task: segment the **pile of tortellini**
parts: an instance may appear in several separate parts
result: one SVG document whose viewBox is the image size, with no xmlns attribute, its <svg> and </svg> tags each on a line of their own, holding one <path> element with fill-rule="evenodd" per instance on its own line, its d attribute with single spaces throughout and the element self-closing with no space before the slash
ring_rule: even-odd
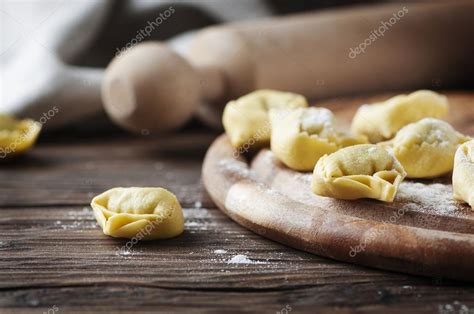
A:
<svg viewBox="0 0 474 314">
<path fill-rule="evenodd" d="M 455 198 L 474 206 L 474 141 L 469 137 L 458 132 L 448 123 L 439 119 L 447 115 L 449 107 L 447 97 L 428 90 L 420 90 L 407 95 L 399 95 L 379 103 L 361 106 L 353 118 L 350 134 L 339 130 L 333 113 L 327 108 L 310 107 L 303 96 L 291 93 L 272 90 L 259 90 L 228 103 L 223 113 L 223 124 L 231 144 L 239 154 L 269 144 L 274 155 L 289 168 L 299 171 L 313 171 L 312 190 L 317 195 L 349 200 L 368 198 L 389 202 L 394 200 L 400 183 L 406 178 L 417 179 L 433 178 L 445 175 L 453 171 L 453 186 Z"/>
</svg>

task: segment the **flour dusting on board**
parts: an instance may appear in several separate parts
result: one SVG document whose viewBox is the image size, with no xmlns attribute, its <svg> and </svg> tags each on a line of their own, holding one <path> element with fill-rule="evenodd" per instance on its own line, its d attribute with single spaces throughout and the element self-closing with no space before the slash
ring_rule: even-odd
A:
<svg viewBox="0 0 474 314">
<path fill-rule="evenodd" d="M 396 200 L 409 203 L 404 206 L 410 208 L 408 209 L 423 211 L 432 211 L 441 214 L 455 214 L 459 209 L 459 204 L 453 199 L 453 195 L 452 185 L 448 184 L 432 183 L 434 184 L 426 184 L 415 182 L 403 182 L 400 186 L 399 192 Z"/>
<path fill-rule="evenodd" d="M 242 161 L 234 159 L 223 159 L 219 161 L 218 166 L 223 169 L 231 172 L 235 172 L 239 174 L 241 176 L 249 176 L 250 172 L 246 163 Z"/>
<path fill-rule="evenodd" d="M 312 173 L 296 173 L 295 176 L 296 178 L 306 184 L 311 184 L 312 178 Z"/>
<path fill-rule="evenodd" d="M 434 214 L 448 215 L 455 216 L 462 210 L 460 203 L 459 203 L 453 199 L 453 189 L 451 184 L 432 183 L 430 184 L 406 181 L 401 183 L 395 201 L 400 202 L 405 210 L 421 212 L 431 212 Z M 312 178 L 312 173 L 295 173 L 295 177 L 304 183 L 310 185 Z"/>
</svg>

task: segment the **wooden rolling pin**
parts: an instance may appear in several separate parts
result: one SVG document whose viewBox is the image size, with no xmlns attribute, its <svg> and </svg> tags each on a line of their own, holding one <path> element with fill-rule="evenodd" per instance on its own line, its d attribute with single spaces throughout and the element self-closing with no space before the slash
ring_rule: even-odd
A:
<svg viewBox="0 0 474 314">
<path fill-rule="evenodd" d="M 270 88 L 300 93 L 311 99 L 366 92 L 432 87 L 436 88 L 436 82 L 448 85 L 466 76 L 472 67 L 472 56 L 474 52 L 472 38 L 474 1 L 460 1 L 456 2 L 395 4 L 335 10 L 212 27 L 199 32 L 185 57 L 179 55 L 164 44 L 152 42 L 141 44 L 116 59 L 108 66 L 102 86 L 102 96 L 106 111 L 120 125 L 137 133 L 144 129 L 153 132 L 170 130 L 181 126 L 196 112 L 210 124 L 220 125 L 221 111 L 227 100 L 236 98 L 255 89 Z"/>
</svg>

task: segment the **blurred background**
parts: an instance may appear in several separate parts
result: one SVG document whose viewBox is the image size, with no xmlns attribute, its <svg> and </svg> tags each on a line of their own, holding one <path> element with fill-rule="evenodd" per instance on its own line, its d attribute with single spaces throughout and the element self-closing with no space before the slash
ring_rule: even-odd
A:
<svg viewBox="0 0 474 314">
<path fill-rule="evenodd" d="M 412 1 L 408 2 L 344 0 L 333 1 L 229 0 L 186 1 L 130 0 L 125 1 L 103 0 L 45 0 L 41 1 L 21 0 L 2 0 L 0 10 L 1 31 L 0 50 L 1 83 L 0 111 L 22 117 L 40 118 L 55 106 L 60 113 L 43 126 L 45 132 L 61 129 L 65 127 L 86 130 L 120 132 L 104 112 L 100 89 L 105 69 L 113 58 L 146 41 L 165 41 L 176 52 L 185 55 L 197 33 L 208 26 L 249 21 L 259 21 L 267 18 L 314 12 L 321 13 L 322 28 L 309 28 L 304 31 L 327 39 L 310 48 L 319 53 L 314 61 L 309 58 L 307 64 L 314 67 L 315 92 L 307 96 L 315 101 L 330 97 L 420 88 L 437 89 L 472 89 L 473 60 L 472 23 L 469 17 L 474 13 L 472 1 Z M 393 15 L 405 7 L 407 13 L 400 19 L 404 22 L 392 25 L 379 37 L 374 32 Z M 192 119 L 191 125 L 207 126 L 216 129 L 216 117 L 212 123 L 201 112 L 200 119 Z M 273 84 L 263 78 L 252 87 L 259 88 L 285 87 L 281 82 Z M 401 68 L 399 73 L 388 75 L 379 65 L 386 63 Z M 326 73 L 332 65 L 342 78 L 334 80 Z M 435 4 L 446 8 L 422 15 L 424 4 L 429 12 Z M 299 56 L 288 55 L 288 67 L 301 66 L 291 64 Z M 347 35 L 347 29 L 360 30 L 354 39 Z M 352 24 L 341 26 L 340 20 L 354 17 Z M 368 82 L 359 88 L 356 83 L 361 77 Z M 366 55 L 359 58 L 360 50 L 361 44 Z M 344 51 L 345 58 L 331 51 Z M 228 99 L 220 99 L 219 107 L 223 106 Z M 342 64 L 345 70 L 342 74 L 337 66 Z M 371 61 L 374 68 L 367 70 Z M 370 47 L 362 43 L 367 39 Z M 357 77 L 351 73 L 364 73 Z M 418 62 L 419 68 L 411 66 Z M 319 51 L 329 51 L 323 55 Z"/>
</svg>

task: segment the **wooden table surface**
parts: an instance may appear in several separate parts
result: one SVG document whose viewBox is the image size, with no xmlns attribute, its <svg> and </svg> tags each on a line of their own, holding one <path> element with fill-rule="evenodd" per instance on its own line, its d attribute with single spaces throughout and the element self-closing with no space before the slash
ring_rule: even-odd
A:
<svg viewBox="0 0 474 314">
<path fill-rule="evenodd" d="M 370 312 L 399 313 L 400 309 L 411 312 L 442 313 L 474 313 L 474 285 L 437 278 L 425 278 L 371 269 L 327 259 L 292 249 L 260 237 L 234 223 L 216 208 L 205 191 L 201 182 L 201 163 L 207 148 L 217 134 L 195 125 L 169 137 L 131 136 L 107 132 L 89 131 L 81 135 L 74 131 L 46 136 L 27 156 L 13 162 L 0 164 L 0 313 L 63 313 L 95 311 L 107 313 L 139 311 L 144 312 L 193 312 L 218 313 L 228 312 L 271 313 Z M 120 253 L 120 248 L 128 242 L 104 236 L 93 216 L 88 203 L 94 195 L 115 186 L 162 186 L 174 192 L 183 205 L 186 221 L 184 234 L 173 240 L 134 243 L 129 254 Z M 245 255 L 252 263 L 233 263 L 231 259 L 237 255 Z"/>
</svg>

